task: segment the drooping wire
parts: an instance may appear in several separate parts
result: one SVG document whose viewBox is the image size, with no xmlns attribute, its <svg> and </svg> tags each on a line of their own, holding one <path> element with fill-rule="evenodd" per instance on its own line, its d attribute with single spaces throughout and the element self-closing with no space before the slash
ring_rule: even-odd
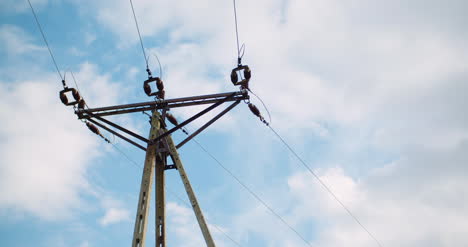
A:
<svg viewBox="0 0 468 247">
<path fill-rule="evenodd" d="M 179 201 L 185 205 L 186 206 L 190 208 L 193 206 L 178 195 L 173 191 L 166 187 L 165 188 L 166 190 Z M 221 233 L 237 246 L 242 247 L 242 245 L 238 242 L 235 240 L 229 235 L 219 227 L 216 225 L 211 225 L 214 227 Z"/>
<path fill-rule="evenodd" d="M 306 163 L 294 150 L 279 134 L 271 125 L 267 125 L 269 128 L 284 145 L 300 162 L 308 171 L 334 199 L 338 202 L 341 206 L 354 220 L 358 225 L 360 225 L 363 230 L 376 242 L 378 246 L 382 247 L 382 245 L 377 239 L 360 221 L 348 208 L 336 195 L 331 189 Z"/>
<path fill-rule="evenodd" d="M 305 162 L 292 148 L 279 134 L 271 125 L 271 115 L 263 101 L 254 93 L 249 89 L 249 91 L 253 94 L 260 100 L 267 112 L 270 118 L 270 123 L 266 122 L 258 111 L 258 115 L 261 121 L 273 132 L 276 136 L 287 148 L 300 162 L 313 176 L 325 189 L 344 209 L 354 220 L 359 225 L 364 229 L 367 233 L 378 245 L 378 246 L 382 247 L 381 243 L 377 239 L 359 220 L 344 204 L 335 194 L 328 185 L 323 182 L 320 178 Z"/>
<path fill-rule="evenodd" d="M 163 79 L 163 72 L 161 63 L 159 58 L 156 53 L 152 53 L 152 54 L 156 59 L 158 63 L 159 67 L 160 77 L 159 75 L 160 79 Z"/>
<path fill-rule="evenodd" d="M 247 88 L 249 92 L 251 92 L 262 104 L 267 113 L 269 118 L 269 123 L 267 124 L 271 124 L 272 122 L 272 120 L 270 112 L 268 108 L 261 98 L 257 95 L 249 88 Z"/>
<path fill-rule="evenodd" d="M 134 8 L 132 0 L 130 0 L 131 7 L 135 23 L 139 37 L 140 42 L 142 50 L 146 65 L 147 71 L 149 73 L 148 56 L 147 58 L 143 43 L 139 27 L 137 19 Z"/>
<path fill-rule="evenodd" d="M 117 146 L 115 143 L 111 143 L 114 148 L 129 161 L 134 165 L 139 168 L 141 168 L 141 166 L 139 165 L 133 160 L 124 152 L 119 148 Z"/>
<path fill-rule="evenodd" d="M 77 90 L 80 94 L 80 95 L 84 95 L 82 94 L 81 93 L 76 79 L 73 72 L 73 71 L 70 70 L 70 74 L 72 75 L 72 78 L 76 87 Z M 84 101 L 85 103 L 86 108 L 90 109 L 88 108 L 90 108 L 87 103 L 88 102 Z"/>
<path fill-rule="evenodd" d="M 47 47 L 50 55 L 57 71 L 57 72 L 62 80 L 63 85 L 65 88 L 65 79 L 62 75 L 56 61 L 54 56 L 49 45 L 44 33 L 37 16 L 35 11 L 30 1 L 31 0 L 28 0 L 29 5 L 33 14 L 37 25 L 39 29 L 45 44 L 46 44 Z"/>
<path fill-rule="evenodd" d="M 232 172 L 225 166 L 213 155 L 199 142 L 194 138 L 192 140 L 209 156 L 213 159 L 218 166 L 219 166 L 227 173 L 240 185 L 268 210 L 269 212 L 277 218 L 287 227 L 292 231 L 307 245 L 312 247 L 313 245 L 306 240 L 296 229 L 292 226 L 278 213 L 263 200 L 251 189 L 243 182 Z"/>
</svg>

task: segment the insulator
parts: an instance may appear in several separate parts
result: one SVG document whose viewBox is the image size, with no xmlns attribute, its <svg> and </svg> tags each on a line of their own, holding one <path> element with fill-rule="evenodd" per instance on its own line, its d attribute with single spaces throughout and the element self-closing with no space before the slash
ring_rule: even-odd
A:
<svg viewBox="0 0 468 247">
<path fill-rule="evenodd" d="M 250 103 L 249 102 L 248 106 L 252 113 L 258 117 L 262 119 L 264 118 L 261 115 L 259 110 L 254 104 Z"/>
<path fill-rule="evenodd" d="M 245 66 L 244 73 L 244 78 L 248 80 L 251 78 L 251 71 L 249 67 L 247 66 Z"/>
<path fill-rule="evenodd" d="M 149 84 L 145 83 L 143 87 L 144 87 L 144 91 L 149 97 L 151 94 L 151 88 Z"/>
<path fill-rule="evenodd" d="M 101 135 L 101 134 L 98 128 L 93 124 L 89 122 L 86 123 L 86 124 L 90 131 L 91 131 L 97 135 Z"/>
<path fill-rule="evenodd" d="M 231 82 L 235 84 L 238 82 L 238 76 L 236 70 L 237 69 L 233 69 L 230 76 L 231 78 Z"/>
<path fill-rule="evenodd" d="M 145 93 L 149 96 L 156 96 L 159 98 L 164 98 L 164 94 L 160 94 L 159 92 L 152 92 L 152 90 L 150 84 L 150 83 L 155 82 L 156 86 L 156 87 L 159 91 L 163 91 L 164 87 L 163 83 L 159 77 L 151 77 L 151 76 L 146 80 L 144 81 L 144 85 L 143 85 Z M 162 97 L 157 96 L 159 95 L 162 95 Z"/>
<path fill-rule="evenodd" d="M 157 87 L 159 91 L 162 91 L 164 89 L 164 85 L 162 80 L 158 78 L 158 80 L 156 82 Z"/>
<path fill-rule="evenodd" d="M 156 95 L 159 99 L 164 99 L 165 97 L 165 92 L 163 89 L 162 91 L 158 91 Z"/>
<path fill-rule="evenodd" d="M 63 91 L 59 93 L 59 96 L 62 103 L 66 105 L 68 104 L 68 99 L 65 93 L 65 91 L 64 93 Z"/>
<path fill-rule="evenodd" d="M 177 120 L 172 114 L 168 113 L 166 113 L 166 117 L 169 121 L 171 123 L 176 126 L 178 125 L 178 121 Z"/>
<path fill-rule="evenodd" d="M 84 109 L 86 105 L 86 103 L 84 99 L 81 99 L 78 103 L 78 108 L 80 109 Z"/>
<path fill-rule="evenodd" d="M 246 65 L 238 65 L 237 67 L 233 69 L 230 76 L 231 78 L 232 83 L 236 86 L 240 86 L 243 88 L 248 88 L 248 84 L 251 77 L 251 72 L 250 68 Z M 242 77 L 243 75 L 243 79 Z"/>
<path fill-rule="evenodd" d="M 71 91 L 72 89 L 72 94 L 73 96 L 76 101 L 80 101 L 81 97 L 79 91 L 75 90 L 77 89 L 72 88 Z"/>
</svg>

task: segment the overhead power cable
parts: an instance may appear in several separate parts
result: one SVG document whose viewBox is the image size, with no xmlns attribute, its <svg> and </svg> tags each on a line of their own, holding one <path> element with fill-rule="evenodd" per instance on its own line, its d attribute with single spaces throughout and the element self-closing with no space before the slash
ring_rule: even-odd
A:
<svg viewBox="0 0 468 247">
<path fill-rule="evenodd" d="M 131 7 L 135 23 L 139 37 L 140 42 L 141 46 L 141 47 L 145 61 L 147 69 L 148 71 L 149 69 L 148 60 L 148 56 L 147 58 L 145 50 L 143 43 L 140 31 L 137 19 L 134 8 L 132 0 L 130 0 Z"/>
<path fill-rule="evenodd" d="M 34 9 L 30 1 L 31 0 L 28 0 L 28 2 L 34 17 L 37 25 L 39 29 L 45 44 L 46 44 L 47 47 L 50 55 L 57 71 L 57 72 L 62 80 L 63 84 L 65 79 L 62 75 L 56 61 L 54 56 L 49 45 L 45 35 L 39 21 Z"/>
<path fill-rule="evenodd" d="M 294 150 L 279 134 L 271 125 L 267 124 L 269 128 L 276 136 L 287 148 L 300 162 L 308 171 L 334 199 L 338 202 L 341 206 L 354 220 L 377 244 L 378 246 L 382 247 L 382 245 L 377 239 L 360 221 L 348 208 L 336 195 L 326 183 L 308 166 L 305 162 Z"/>
<path fill-rule="evenodd" d="M 166 187 L 165 187 L 167 191 L 179 201 L 189 208 L 192 207 L 191 204 L 183 199 L 173 191 Z M 224 231 L 219 227 L 216 225 L 211 225 L 214 227 L 221 233 L 237 246 L 242 247 L 242 245 L 231 237 Z"/>
<path fill-rule="evenodd" d="M 194 138 L 195 139 L 192 139 L 203 151 L 213 159 L 218 166 L 219 166 L 233 178 L 249 193 L 259 202 L 273 215 L 278 219 L 288 228 L 298 236 L 306 245 L 311 246 L 313 245 L 307 241 L 303 236 L 278 213 L 262 199 L 251 189 L 234 174 L 225 166 L 200 143 Z"/>
<path fill-rule="evenodd" d="M 241 48 L 239 40 L 238 24 L 237 15 L 236 0 L 233 0 L 234 17 L 235 21 L 235 30 L 236 34 L 237 48 L 238 64 L 241 64 L 241 60 L 244 54 L 245 50 L 245 44 L 243 44 Z"/>
</svg>

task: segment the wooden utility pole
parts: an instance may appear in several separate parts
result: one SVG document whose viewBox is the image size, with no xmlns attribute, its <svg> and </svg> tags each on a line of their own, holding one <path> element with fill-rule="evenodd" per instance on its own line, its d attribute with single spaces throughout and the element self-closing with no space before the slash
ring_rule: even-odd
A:
<svg viewBox="0 0 468 247">
<path fill-rule="evenodd" d="M 145 166 L 143 172 L 138 206 L 135 224 L 132 247 L 144 247 L 148 221 L 150 197 L 153 180 L 153 175 L 155 178 L 155 201 L 156 243 L 156 247 L 166 247 L 165 218 L 165 176 L 164 172 L 169 169 L 176 169 L 178 170 L 203 235 L 207 246 L 210 247 L 215 247 L 215 245 L 202 212 L 182 163 L 171 135 L 168 135 L 156 142 L 149 142 L 146 153 Z M 162 126 L 163 120 L 161 115 L 158 111 L 154 111 L 151 120 L 151 127 L 149 140 L 154 140 L 158 137 L 167 132 L 166 128 Z M 174 165 L 167 165 L 167 159 L 168 155 L 172 160 Z"/>
<path fill-rule="evenodd" d="M 133 238 L 132 247 L 141 247 L 145 246 L 145 242 L 147 229 L 147 223 L 149 212 L 149 205 L 151 197 L 151 192 L 153 181 L 154 170 L 156 162 L 156 144 L 149 143 L 147 147 L 146 155 L 141 184 L 136 217 L 134 229 L 134 233 Z M 151 128 L 149 136 L 149 140 L 156 138 L 159 132 L 160 128 L 159 113 L 156 111 L 154 111 L 151 122 Z"/>
<path fill-rule="evenodd" d="M 78 104 L 75 113 L 79 118 L 86 122 L 91 131 L 102 136 L 96 126 L 105 130 L 146 152 L 145 162 L 142 177 L 132 243 L 132 247 L 144 247 L 145 245 L 153 181 L 155 185 L 155 221 L 156 231 L 155 236 L 156 247 L 166 247 L 165 186 L 165 170 L 177 169 L 183 183 L 191 205 L 204 238 L 207 247 L 216 247 L 213 240 L 199 204 L 178 153 L 178 149 L 184 145 L 244 100 L 249 100 L 247 89 L 242 90 L 234 92 L 195 96 L 172 99 L 158 99 L 153 101 L 95 108 L 85 108 L 84 100 L 75 98 L 74 104 Z M 149 138 L 143 137 L 103 117 L 109 116 L 132 113 L 151 111 L 151 126 Z M 171 134 L 178 130 L 184 130 L 183 127 L 226 102 L 232 102 L 230 105 L 175 146 Z M 211 105 L 179 124 L 175 118 L 169 113 L 169 109 L 198 105 Z M 166 124 L 166 119 L 175 126 L 168 130 Z M 146 143 L 146 147 L 138 143 L 139 142 Z M 153 78 L 147 82 L 158 81 Z M 168 164 L 168 160 L 172 160 L 172 164 Z"/>
</svg>

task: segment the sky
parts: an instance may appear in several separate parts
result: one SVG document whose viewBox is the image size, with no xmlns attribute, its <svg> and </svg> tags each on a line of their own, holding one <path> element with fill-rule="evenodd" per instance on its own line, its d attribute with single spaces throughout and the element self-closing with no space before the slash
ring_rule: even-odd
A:
<svg viewBox="0 0 468 247">
<path fill-rule="evenodd" d="M 383 246 L 468 247 L 468 119 L 466 99 L 468 95 L 468 31 L 466 27 L 468 2 L 460 0 L 437 1 L 331 0 L 237 0 L 240 42 L 246 45 L 243 61 L 252 69 L 251 89 L 265 102 L 271 114 L 271 126 L 284 138 L 315 173 Z M 0 158 L 0 246 L 62 247 L 127 246 L 131 244 L 144 156 L 144 152 L 103 131 L 112 145 L 91 133 L 59 99 L 60 80 L 26 1 L 1 0 L 0 5 Z M 304 241 L 250 194 L 195 142 L 187 143 L 179 152 L 217 246 L 269 246 L 373 247 L 378 245 L 282 144 L 278 138 L 250 112 L 246 104 L 242 103 L 196 138 L 197 142 L 268 205 L 302 236 Z M 60 69 L 70 87 L 76 87 L 70 76 L 73 71 L 80 91 L 90 107 L 150 101 L 142 89 L 146 69 L 129 0 L 31 0 Z M 134 5 L 151 71 L 164 79 L 167 98 L 236 91 L 228 77 L 237 60 L 233 6 L 231 0 L 135 0 Z M 167 246 L 205 246 L 178 173 L 170 169 L 166 174 L 167 200 Z M 109 118 L 147 137 L 149 131 L 148 116 L 139 113 Z M 194 107 L 170 111 L 181 121 L 203 108 Z M 146 245 L 154 246 L 154 211 L 152 207 Z M 192 131 L 203 124 L 212 114 L 188 126 Z M 251 99 L 266 117 L 266 111 L 258 99 Z M 185 136 L 181 132 L 172 136 L 177 143 Z M 161 60 L 162 76 L 154 55 Z"/>
</svg>

